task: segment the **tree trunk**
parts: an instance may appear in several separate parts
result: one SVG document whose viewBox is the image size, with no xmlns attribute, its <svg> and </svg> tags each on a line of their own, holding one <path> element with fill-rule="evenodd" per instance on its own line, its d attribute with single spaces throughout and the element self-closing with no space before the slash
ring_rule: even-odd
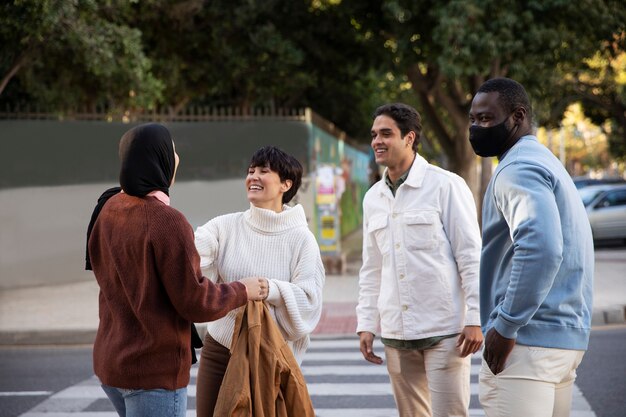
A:
<svg viewBox="0 0 626 417">
<path fill-rule="evenodd" d="M 421 107 L 418 111 L 424 115 L 424 124 L 428 124 L 431 128 L 448 159 L 448 169 L 464 178 L 475 196 L 478 192 L 478 186 L 476 164 L 476 159 L 468 140 L 469 122 L 465 105 L 454 100 L 452 93 L 460 94 L 451 87 L 447 90 L 441 87 L 445 84 L 452 86 L 453 82 L 439 75 L 436 69 L 429 69 L 430 72 L 423 73 L 417 64 L 407 68 L 407 77 L 411 81 L 413 90 L 419 98 Z M 448 121 L 442 116 L 440 108 L 444 108 L 448 115 Z"/>
<path fill-rule="evenodd" d="M 460 176 L 465 180 L 473 194 L 476 202 L 480 201 L 479 196 L 480 188 L 479 190 L 478 175 L 476 161 L 476 157 L 471 147 L 467 138 L 467 130 L 455 132 L 453 145 L 454 149 L 452 153 L 447 154 L 449 164 L 448 169 L 454 172 Z"/>
<path fill-rule="evenodd" d="M 482 229 L 482 223 L 481 221 L 482 217 L 481 213 L 482 213 L 483 202 L 487 187 L 491 179 L 493 168 L 493 158 L 488 157 L 486 158 L 481 158 L 480 182 L 479 187 L 479 193 L 477 201 L 478 215 L 479 224 Z"/>
<path fill-rule="evenodd" d="M 2 79 L 0 82 L 0 94 L 1 96 L 3 91 L 9 82 L 17 73 L 25 63 L 27 59 L 27 53 L 25 52 L 17 59 L 11 68 Z"/>
<path fill-rule="evenodd" d="M 169 106 L 169 109 L 168 107 L 170 117 L 174 117 L 180 113 L 188 103 L 189 103 L 190 99 L 189 97 L 183 97 L 180 101 L 173 106 Z"/>
</svg>

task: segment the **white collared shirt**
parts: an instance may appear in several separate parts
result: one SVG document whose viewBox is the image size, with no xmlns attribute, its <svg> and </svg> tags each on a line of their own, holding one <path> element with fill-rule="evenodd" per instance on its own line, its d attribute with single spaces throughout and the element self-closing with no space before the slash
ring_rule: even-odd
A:
<svg viewBox="0 0 626 417">
<path fill-rule="evenodd" d="M 474 199 L 469 188 L 463 179 L 455 174 L 432 165 L 417 154 L 407 180 L 399 187 L 394 198 L 383 178 L 368 191 L 364 199 L 363 250 L 363 265 L 360 271 L 357 332 L 366 331 L 377 334 L 380 325 L 381 337 L 405 340 L 414 340 L 460 332 L 467 325 L 480 325 L 478 291 L 478 281 L 481 240 Z"/>
</svg>

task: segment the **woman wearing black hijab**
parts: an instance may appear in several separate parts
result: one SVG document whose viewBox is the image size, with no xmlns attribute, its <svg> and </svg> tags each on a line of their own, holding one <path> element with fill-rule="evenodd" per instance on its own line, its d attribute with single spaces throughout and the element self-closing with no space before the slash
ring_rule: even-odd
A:
<svg viewBox="0 0 626 417">
<path fill-rule="evenodd" d="M 254 277 L 228 284 L 216 285 L 201 275 L 199 257 L 194 245 L 193 230 L 182 214 L 169 206 L 169 187 L 173 184 L 179 160 L 169 130 L 160 124 L 145 124 L 131 129 L 122 136 L 119 148 L 121 166 L 119 187 L 107 190 L 99 199 L 88 228 L 87 269 L 92 269 L 100 286 L 99 301 L 100 322 L 94 346 L 94 369 L 106 393 L 120 416 L 185 417 L 192 352 L 190 344 L 192 323 L 213 321 L 250 300 L 259 300 L 268 296 L 265 280 Z"/>
</svg>

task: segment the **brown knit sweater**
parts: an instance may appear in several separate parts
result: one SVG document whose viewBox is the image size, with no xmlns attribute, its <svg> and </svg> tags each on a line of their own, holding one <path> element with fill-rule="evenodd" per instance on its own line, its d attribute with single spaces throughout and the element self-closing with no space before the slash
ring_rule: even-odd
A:
<svg viewBox="0 0 626 417">
<path fill-rule="evenodd" d="M 238 282 L 216 285 L 201 275 L 199 257 L 194 245 L 193 230 L 182 214 L 152 197 L 141 198 L 120 194 L 111 198 L 102 209 L 89 240 L 89 250 L 92 267 L 100 288 L 99 301 L 100 322 L 94 346 L 94 369 L 101 382 L 114 387 L 132 389 L 150 389 L 161 388 L 172 390 L 184 387 L 189 383 L 191 361 L 190 340 L 190 323 L 211 321 L 221 318 L 232 309 L 246 304 L 247 298 L 245 286 Z"/>
</svg>

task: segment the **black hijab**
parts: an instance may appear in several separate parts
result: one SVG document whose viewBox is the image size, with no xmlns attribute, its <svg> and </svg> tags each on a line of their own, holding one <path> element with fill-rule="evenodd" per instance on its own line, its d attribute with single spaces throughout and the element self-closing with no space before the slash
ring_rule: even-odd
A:
<svg viewBox="0 0 626 417">
<path fill-rule="evenodd" d="M 175 155 L 172 138 L 168 129 L 161 124 L 151 123 L 135 127 L 126 132 L 121 138 L 119 148 L 119 155 L 121 162 L 121 167 L 119 180 L 121 187 L 116 187 L 106 190 L 99 198 L 88 226 L 87 236 L 86 269 L 92 270 L 89 256 L 88 245 L 89 238 L 97 217 L 108 199 L 117 194 L 123 189 L 126 194 L 142 197 L 153 191 L 160 190 L 169 196 L 169 189 L 175 173 Z M 191 347 L 192 364 L 197 362 L 195 348 L 200 348 L 204 345 L 193 322 L 191 324 Z"/>
<path fill-rule="evenodd" d="M 144 196 L 153 191 L 160 190 L 169 196 L 169 187 L 174 176 L 175 162 L 173 142 L 169 130 L 162 125 L 153 123 L 138 126 L 125 133 L 120 140 L 119 153 L 121 162 L 120 181 L 121 186 L 125 193 L 134 196 Z"/>
<path fill-rule="evenodd" d="M 173 142 L 170 132 L 165 126 L 154 123 L 135 126 L 125 133 L 120 140 L 119 149 L 119 155 L 121 162 L 121 167 L 119 179 L 121 186 L 108 189 L 100 196 L 92 214 L 87 233 L 86 267 L 87 271 L 92 269 L 89 256 L 88 243 L 93 227 L 100 212 L 109 198 L 117 194 L 123 189 L 126 194 L 142 197 L 153 191 L 160 190 L 169 196 L 169 188 L 175 172 L 175 160 Z"/>
</svg>

